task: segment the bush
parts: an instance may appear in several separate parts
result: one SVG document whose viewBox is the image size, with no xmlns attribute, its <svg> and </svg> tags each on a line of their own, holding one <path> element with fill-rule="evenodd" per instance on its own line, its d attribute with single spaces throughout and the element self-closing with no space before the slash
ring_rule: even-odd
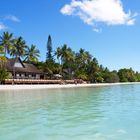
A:
<svg viewBox="0 0 140 140">
<path fill-rule="evenodd" d="M 116 83 L 120 81 L 119 76 L 118 77 L 117 73 L 113 72 L 110 72 L 106 77 L 105 82 L 110 83 Z"/>
<path fill-rule="evenodd" d="M 3 69 L 0 69 L 0 84 L 3 84 L 6 78 L 7 80 L 9 77 L 9 72 L 8 74 L 7 70 Z"/>
</svg>

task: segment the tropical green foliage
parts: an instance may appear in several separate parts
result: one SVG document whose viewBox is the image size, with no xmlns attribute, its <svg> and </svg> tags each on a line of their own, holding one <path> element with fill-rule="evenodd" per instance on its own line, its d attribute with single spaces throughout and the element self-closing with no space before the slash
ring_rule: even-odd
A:
<svg viewBox="0 0 140 140">
<path fill-rule="evenodd" d="M 27 46 L 25 40 L 24 41 L 22 37 L 17 37 L 19 38 L 13 39 L 12 44 L 13 46 L 10 51 L 10 55 L 14 57 L 22 57 L 22 59 L 25 55 L 25 53 Z"/>
<path fill-rule="evenodd" d="M 0 69 L 4 67 L 4 65 L 6 62 L 6 57 L 4 56 L 0 56 Z"/>
<path fill-rule="evenodd" d="M 0 46 L 0 55 L 4 54 L 4 47 L 2 46 Z"/>
<path fill-rule="evenodd" d="M 31 63 L 33 63 L 37 62 L 40 55 L 38 54 L 40 53 L 36 46 L 35 45 L 31 45 L 31 47 L 28 47 L 25 40 L 20 36 L 21 37 L 14 38 L 12 33 L 6 32 L 4 32 L 0 37 L 0 56 L 4 56 L 3 55 L 6 57 L 10 55 L 12 57 L 21 57 L 22 59 Z"/>
<path fill-rule="evenodd" d="M 128 69 L 124 68 L 126 69 L 120 69 L 118 72 L 118 74 L 120 78 L 120 82 L 133 82 L 138 81 L 138 76 L 137 78 L 138 75 L 131 69 L 133 68 Z"/>
<path fill-rule="evenodd" d="M 3 84 L 5 79 L 8 79 L 9 77 L 9 73 L 4 69 L 0 68 L 0 84 Z"/>
<path fill-rule="evenodd" d="M 1 68 L 3 68 L 6 61 L 6 57 L 10 55 L 12 57 L 21 57 L 24 61 L 29 63 L 33 63 L 46 74 L 48 79 L 52 79 L 54 74 L 59 74 L 63 76 L 63 79 L 80 79 L 93 83 L 104 83 L 125 82 L 135 82 L 140 81 L 140 74 L 139 72 L 135 72 L 132 68 L 128 69 L 124 68 L 117 71 L 111 71 L 107 68 L 99 64 L 97 59 L 87 51 L 81 48 L 80 48 L 78 52 L 73 51 L 67 44 L 65 44 L 57 48 L 53 52 L 52 40 L 50 35 L 49 34 L 47 43 L 46 52 L 47 50 L 46 57 L 46 61 L 44 62 L 39 62 L 38 59 L 40 57 L 40 53 L 36 46 L 32 44 L 30 48 L 22 37 L 14 38 L 12 33 L 4 32 L 0 37 L 0 63 L 1 73 L 2 77 L 6 77 L 6 71 Z"/>
<path fill-rule="evenodd" d="M 36 47 L 35 45 L 31 45 L 31 47 L 27 47 L 24 54 L 25 60 L 23 60 L 29 63 L 34 63 L 38 62 L 38 58 L 40 57 L 40 52 Z"/>
<path fill-rule="evenodd" d="M 57 57 L 59 60 L 61 67 L 61 75 L 64 75 L 65 78 L 70 79 L 73 77 L 72 73 L 74 70 L 74 64 L 75 54 L 70 47 L 68 47 L 65 43 L 62 47 L 58 47 L 55 53 Z"/>
<path fill-rule="evenodd" d="M 12 41 L 13 34 L 8 32 L 4 32 L 2 36 L 0 36 L 0 43 L 1 49 L 3 49 L 4 49 L 5 57 L 8 52 L 9 55 L 11 48 L 12 50 L 12 43 L 13 39 Z M 3 48 L 2 48 L 2 47 L 3 47 Z"/>
<path fill-rule="evenodd" d="M 52 79 L 53 77 L 53 76 L 57 70 L 58 65 L 57 64 L 54 60 L 53 54 L 54 56 L 53 52 L 54 54 L 52 46 L 52 40 L 50 34 L 48 37 L 47 46 L 46 61 L 44 64 L 43 71 L 46 73 L 47 77 L 47 78 Z"/>
<path fill-rule="evenodd" d="M 46 61 L 52 61 L 53 60 L 52 53 L 52 40 L 50 35 L 49 35 L 47 44 L 47 48 Z"/>
<path fill-rule="evenodd" d="M 111 71 L 113 72 L 109 72 L 106 76 L 105 82 L 106 81 L 108 83 L 115 83 L 120 81 L 120 79 L 117 73 L 117 71 Z"/>
</svg>

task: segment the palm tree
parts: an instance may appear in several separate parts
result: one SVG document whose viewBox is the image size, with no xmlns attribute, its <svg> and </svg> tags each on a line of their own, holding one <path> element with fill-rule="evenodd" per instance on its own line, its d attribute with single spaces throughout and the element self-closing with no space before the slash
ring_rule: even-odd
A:
<svg viewBox="0 0 140 140">
<path fill-rule="evenodd" d="M 62 48 L 58 47 L 55 52 L 55 56 L 56 56 L 61 66 L 62 61 L 61 63 L 61 58 L 62 52 L 61 54 L 61 49 Z"/>
<path fill-rule="evenodd" d="M 25 49 L 27 48 L 26 42 L 24 41 L 22 37 L 18 37 L 18 38 L 13 40 L 12 43 L 13 41 L 13 47 L 10 52 L 11 57 L 12 56 L 19 57 L 24 57 L 25 53 Z"/>
<path fill-rule="evenodd" d="M 5 54 L 6 57 L 7 53 L 9 54 L 12 47 L 12 41 L 13 39 L 12 38 L 13 34 L 8 32 L 4 32 L 2 36 L 0 36 L 0 46 L 3 46 L 5 51 L 4 50 Z"/>
<path fill-rule="evenodd" d="M 79 69 L 83 68 L 87 68 L 86 67 L 90 62 L 92 57 L 87 50 L 86 52 L 85 50 L 81 48 L 77 54 L 76 52 L 76 62 L 77 66 Z"/>
<path fill-rule="evenodd" d="M 90 62 L 87 67 L 87 70 L 89 74 L 88 73 L 89 79 L 90 81 L 95 83 L 101 81 L 99 82 L 103 82 L 103 78 L 101 76 L 101 72 L 100 67 L 96 58 L 93 58 Z"/>
<path fill-rule="evenodd" d="M 68 78 L 72 77 L 70 76 L 73 68 L 73 66 L 74 62 L 73 64 L 75 54 L 70 47 L 69 47 L 65 44 L 61 47 L 62 48 L 58 47 L 56 53 L 54 54 L 56 54 L 58 59 L 60 59 L 62 67 L 61 74 L 62 74 L 63 69 L 67 69 L 68 72 L 70 77 Z"/>
<path fill-rule="evenodd" d="M 23 60 L 31 63 L 31 62 L 35 62 L 34 63 L 38 61 L 38 59 L 40 56 L 40 52 L 38 49 L 37 50 L 35 45 L 31 45 L 31 47 L 27 47 L 26 51 L 25 52 L 25 60 Z"/>
<path fill-rule="evenodd" d="M 69 61 L 74 59 L 74 53 L 70 47 L 69 47 L 65 44 L 61 47 L 62 48 L 58 47 L 56 52 L 57 58 L 60 58 L 61 60 L 62 65 L 63 64 Z"/>
<path fill-rule="evenodd" d="M 92 60 L 92 58 L 91 54 L 87 51 L 85 51 L 85 50 L 81 48 L 77 54 L 76 52 L 75 64 L 77 68 L 75 72 L 75 76 L 78 78 L 80 78 L 84 80 L 88 79 L 88 75 L 91 73 L 88 73 L 88 69 L 89 65 Z"/>
</svg>

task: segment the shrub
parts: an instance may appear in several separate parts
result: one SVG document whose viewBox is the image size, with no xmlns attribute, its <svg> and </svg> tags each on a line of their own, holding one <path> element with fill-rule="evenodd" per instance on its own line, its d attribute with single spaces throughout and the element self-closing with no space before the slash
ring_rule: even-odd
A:
<svg viewBox="0 0 140 140">
<path fill-rule="evenodd" d="M 9 77 L 9 72 L 8 74 L 7 70 L 3 69 L 0 69 L 0 84 L 3 84 L 6 78 L 7 80 Z"/>
</svg>

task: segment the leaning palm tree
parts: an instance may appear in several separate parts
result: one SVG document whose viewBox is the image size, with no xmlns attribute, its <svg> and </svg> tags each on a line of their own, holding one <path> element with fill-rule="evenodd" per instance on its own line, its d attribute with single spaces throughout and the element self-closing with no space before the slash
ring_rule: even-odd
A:
<svg viewBox="0 0 140 140">
<path fill-rule="evenodd" d="M 15 39 L 11 42 L 13 42 L 13 46 L 10 52 L 10 55 L 14 57 L 14 56 L 17 57 L 24 57 L 25 51 L 27 47 L 25 40 L 24 41 L 22 37 L 19 37 Z"/>
<path fill-rule="evenodd" d="M 33 63 L 37 62 L 39 57 L 40 57 L 40 52 L 36 47 L 35 45 L 31 45 L 31 47 L 27 47 L 26 51 L 25 52 L 25 60 L 23 61 L 26 61 L 30 63 L 33 62 Z"/>
<path fill-rule="evenodd" d="M 7 54 L 8 53 L 9 54 L 12 47 L 12 41 L 13 39 L 12 38 L 13 34 L 8 32 L 4 32 L 2 36 L 0 36 L 0 46 L 4 46 L 3 47 L 5 51 L 4 50 L 5 53 L 5 57 Z"/>
</svg>

